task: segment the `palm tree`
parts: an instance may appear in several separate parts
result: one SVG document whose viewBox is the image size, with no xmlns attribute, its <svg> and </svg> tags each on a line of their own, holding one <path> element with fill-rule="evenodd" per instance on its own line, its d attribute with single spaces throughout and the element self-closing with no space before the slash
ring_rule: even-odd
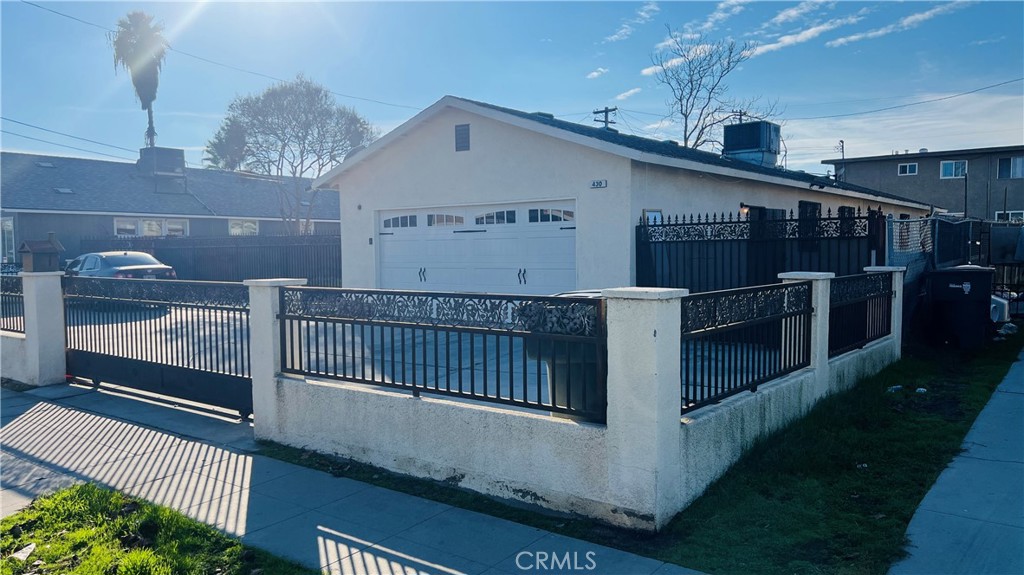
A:
<svg viewBox="0 0 1024 575">
<path fill-rule="evenodd" d="M 163 26 L 152 23 L 153 17 L 136 10 L 117 22 L 117 30 L 109 33 L 108 38 L 113 48 L 115 72 L 119 67 L 129 71 L 137 99 L 148 115 L 148 127 L 145 134 L 146 146 L 155 147 L 156 132 L 154 127 L 152 106 L 157 94 L 159 75 L 168 45 L 162 34 Z"/>
</svg>

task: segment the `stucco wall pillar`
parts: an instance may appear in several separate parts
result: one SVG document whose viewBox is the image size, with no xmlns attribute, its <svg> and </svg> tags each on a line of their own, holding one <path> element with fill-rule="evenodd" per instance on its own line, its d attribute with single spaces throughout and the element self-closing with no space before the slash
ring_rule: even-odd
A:
<svg viewBox="0 0 1024 575">
<path fill-rule="evenodd" d="M 816 383 L 816 397 L 820 398 L 828 394 L 830 387 L 829 344 L 830 290 L 831 279 L 835 278 L 835 274 L 830 272 L 788 272 L 778 274 L 778 278 L 785 283 L 793 283 L 805 281 L 811 281 L 811 302 L 812 310 L 810 337 L 810 367 L 814 370 Z"/>
<path fill-rule="evenodd" d="M 64 274 L 60 270 L 51 272 L 19 272 L 23 282 L 25 345 L 25 360 L 26 372 L 20 380 L 24 383 L 35 386 L 41 386 L 62 383 L 66 380 L 65 337 L 65 322 L 63 296 L 61 280 Z"/>
<path fill-rule="evenodd" d="M 637 512 L 636 527 L 661 528 L 678 511 L 680 451 L 680 328 L 681 298 L 689 294 L 686 289 L 616 288 L 601 291 L 607 306 L 608 393 L 607 430 L 609 490 L 631 500 L 625 506 Z"/>
<path fill-rule="evenodd" d="M 250 341 L 251 359 L 250 369 L 252 381 L 254 424 L 254 434 L 256 438 L 272 439 L 278 426 L 278 379 L 282 367 L 280 324 L 278 316 L 280 309 L 280 287 L 307 285 L 307 279 L 282 278 L 280 279 L 256 279 L 243 282 L 249 289 L 250 325 L 249 335 Z"/>
<path fill-rule="evenodd" d="M 894 339 L 894 360 L 899 360 L 902 356 L 903 307 L 904 303 L 904 277 L 907 268 L 902 266 L 870 266 L 863 269 L 867 273 L 891 272 L 892 276 L 892 289 L 894 296 L 891 314 L 891 334 Z"/>
</svg>

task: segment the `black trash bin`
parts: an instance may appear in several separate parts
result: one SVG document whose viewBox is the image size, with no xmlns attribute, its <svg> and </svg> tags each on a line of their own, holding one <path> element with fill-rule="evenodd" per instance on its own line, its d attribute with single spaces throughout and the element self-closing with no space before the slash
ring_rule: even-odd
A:
<svg viewBox="0 0 1024 575">
<path fill-rule="evenodd" d="M 931 310 L 931 332 L 938 342 L 951 344 L 962 349 L 975 349 L 983 346 L 989 339 L 991 327 L 990 308 L 994 268 L 971 265 L 965 265 L 935 270 L 928 275 L 928 291 Z"/>
</svg>

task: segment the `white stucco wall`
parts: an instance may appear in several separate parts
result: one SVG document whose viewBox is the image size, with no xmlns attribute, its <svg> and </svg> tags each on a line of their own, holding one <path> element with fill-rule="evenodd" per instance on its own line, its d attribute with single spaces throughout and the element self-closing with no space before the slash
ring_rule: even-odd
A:
<svg viewBox="0 0 1024 575">
<path fill-rule="evenodd" d="M 3 377 L 22 382 L 32 379 L 29 369 L 26 338 L 24 334 L 4 331 L 0 333 L 0 371 Z"/>
<path fill-rule="evenodd" d="M 377 287 L 378 245 L 370 245 L 370 238 L 376 238 L 377 213 L 382 210 L 494 204 L 568 198 L 576 202 L 576 236 L 577 290 L 630 285 L 629 262 L 632 255 L 633 227 L 629 217 L 630 161 L 626 158 L 576 145 L 460 110 L 450 108 L 428 120 L 329 183 L 340 187 L 343 253 L 343 281 L 346 287 Z M 470 151 L 455 152 L 454 146 L 454 125 L 470 124 Z M 591 189 L 592 180 L 608 180 L 607 188 Z"/>
</svg>

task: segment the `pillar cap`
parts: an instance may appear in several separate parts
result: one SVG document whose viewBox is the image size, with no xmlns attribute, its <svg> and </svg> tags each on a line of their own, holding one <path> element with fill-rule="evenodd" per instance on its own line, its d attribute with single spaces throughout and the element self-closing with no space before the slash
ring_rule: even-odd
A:
<svg viewBox="0 0 1024 575">
<path fill-rule="evenodd" d="M 64 271 L 56 270 L 58 271 L 29 272 L 24 271 L 18 272 L 18 277 L 43 277 L 62 276 L 66 275 Z"/>
<path fill-rule="evenodd" d="M 623 287 L 621 288 L 606 288 L 601 290 L 602 297 L 608 299 L 658 300 L 678 299 L 689 295 L 689 289 L 661 288 L 635 287 Z"/>
<path fill-rule="evenodd" d="M 816 280 L 833 279 L 835 278 L 835 274 L 831 272 L 798 272 L 789 272 L 779 273 L 777 277 L 783 280 Z"/>
<path fill-rule="evenodd" d="M 904 272 L 908 269 L 904 266 L 868 266 L 864 268 L 864 272 L 870 273 L 871 272 Z"/>
<path fill-rule="evenodd" d="M 275 278 L 271 279 L 252 279 L 243 281 L 243 285 L 251 287 L 278 287 L 301 286 L 307 285 L 309 279 L 303 278 Z"/>
</svg>

